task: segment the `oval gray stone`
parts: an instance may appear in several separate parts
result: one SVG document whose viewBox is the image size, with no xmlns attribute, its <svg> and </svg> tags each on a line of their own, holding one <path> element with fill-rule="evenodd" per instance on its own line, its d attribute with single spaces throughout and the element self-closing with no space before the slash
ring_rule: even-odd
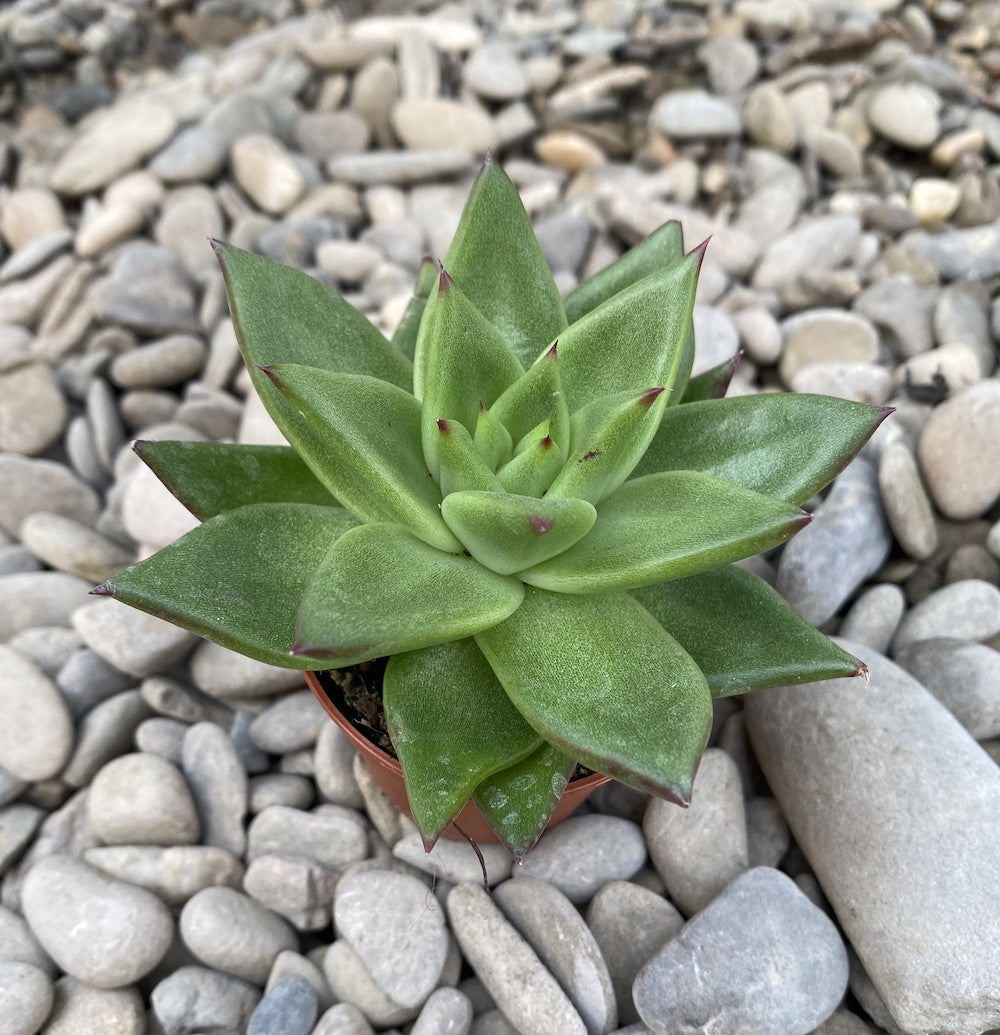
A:
<svg viewBox="0 0 1000 1035">
<path fill-rule="evenodd" d="M 916 605 L 904 615 L 893 642 L 894 652 L 919 641 L 946 637 L 977 641 L 988 640 L 1000 632 L 1000 588 L 981 579 L 966 579 L 938 589 Z"/>
<path fill-rule="evenodd" d="M 0 576 L 0 639 L 7 641 L 27 630 L 41 626 L 68 625 L 73 612 L 88 601 L 92 584 L 75 576 L 53 571 L 22 571 Z"/>
<path fill-rule="evenodd" d="M 151 993 L 152 1012 L 165 1035 L 188 1035 L 194 1031 L 233 1032 L 244 1031 L 250 1017 L 260 998 L 260 990 L 245 981 L 201 966 L 183 966 L 158 983 Z"/>
<path fill-rule="evenodd" d="M 268 807 L 256 816 L 249 826 L 247 857 L 251 861 L 259 856 L 281 854 L 303 856 L 335 871 L 366 858 L 368 854 L 367 834 L 362 818 L 352 810 L 329 805 L 310 812 L 279 806 Z"/>
<path fill-rule="evenodd" d="M 141 996 L 136 988 L 110 989 L 94 988 L 68 975 L 64 975 L 55 983 L 55 998 L 53 1008 L 44 1029 L 45 1035 L 80 1035 L 91 1032 L 107 1035 L 143 1035 L 146 1030 L 146 1014 Z"/>
<path fill-rule="evenodd" d="M 28 963 L 7 961 L 0 963 L 0 1018 L 4 1018 L 4 1035 L 35 1035 L 50 1014 L 54 997 L 52 981 L 44 971 Z"/>
<path fill-rule="evenodd" d="M 318 1005 L 316 992 L 308 981 L 299 975 L 291 974 L 283 978 L 267 991 L 252 1014 L 247 1027 L 247 1035 L 272 1035 L 279 1032 L 283 1035 L 310 1035 L 316 1018 Z"/>
<path fill-rule="evenodd" d="M 204 843 L 223 849 L 238 857 L 243 855 L 246 847 L 246 835 L 244 824 L 249 799 L 249 778 L 238 751 L 231 738 L 221 727 L 209 722 L 200 722 L 188 729 L 184 736 L 182 751 L 183 769 L 199 815 Z"/>
<path fill-rule="evenodd" d="M 871 674 L 871 685 L 848 679 L 825 681 L 807 688 L 783 687 L 748 695 L 744 707 L 753 746 L 792 830 L 854 948 L 900 1029 L 924 1035 L 941 1030 L 972 1035 L 1000 1025 L 1000 1002 L 996 994 L 996 949 L 1000 936 L 1000 770 L 941 703 L 896 664 L 847 640 L 841 646 L 863 654 Z"/>
<path fill-rule="evenodd" d="M 788 876 L 770 867 L 759 867 L 742 874 L 645 965 L 635 981 L 633 995 L 641 1019 L 655 1035 L 700 1035 L 708 1030 L 717 1035 L 743 1035 L 748 1032 L 809 1033 L 834 1011 L 848 986 L 847 952 L 832 921 L 803 895 Z"/>
<path fill-rule="evenodd" d="M 22 887 L 22 905 L 28 925 L 43 947 L 65 972 L 97 988 L 117 988 L 132 984 L 150 972 L 164 957 L 174 937 L 174 920 L 165 905 L 147 891 L 113 879 L 86 864 L 66 855 L 52 855 L 33 864 Z"/>
<path fill-rule="evenodd" d="M 29 458 L 14 454 L 2 454 L 0 458 L 0 483 L 5 487 L 0 497 L 0 528 L 13 536 L 19 536 L 21 523 L 29 514 L 39 511 L 56 512 L 88 524 L 95 520 L 100 510 L 100 503 L 94 490 L 77 477 L 65 466 L 50 460 Z"/>
<path fill-rule="evenodd" d="M 403 1007 L 393 1002 L 374 980 L 353 948 L 344 939 L 338 939 L 331 944 L 323 959 L 323 970 L 334 996 L 344 1004 L 353 1006 L 369 1021 L 380 1029 L 400 1024 L 415 1017 L 420 1009 Z"/>
</svg>

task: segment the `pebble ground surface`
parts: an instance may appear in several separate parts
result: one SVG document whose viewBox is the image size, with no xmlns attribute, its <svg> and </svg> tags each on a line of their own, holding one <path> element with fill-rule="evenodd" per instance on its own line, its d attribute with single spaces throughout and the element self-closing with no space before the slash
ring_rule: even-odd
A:
<svg viewBox="0 0 1000 1035">
<path fill-rule="evenodd" d="M 12 0 L 0 9 L 0 581 L 0 1029 L 6 1035 L 192 1035 L 203 1032 L 261 1035 L 711 1033 L 718 1035 L 977 1035 L 1000 1028 L 1000 217 L 1000 12 L 995 3 L 948 0 L 553 0 L 327 4 L 316 0 Z M 414 829 L 386 804 L 295 674 L 261 666 L 88 591 L 93 584 L 185 532 L 193 522 L 128 450 L 131 438 L 274 441 L 275 431 L 249 393 L 207 237 L 219 237 L 313 272 L 390 330 L 400 318 L 422 254 L 444 254 L 480 157 L 492 147 L 518 185 L 561 289 L 569 290 L 668 218 L 680 219 L 691 245 L 712 234 L 696 305 L 697 371 L 744 351 L 732 390 L 823 392 L 897 408 L 783 553 L 756 564 L 804 616 L 866 658 L 872 681 L 775 690 L 724 702 L 687 812 L 611 783 L 519 864 L 487 845 L 488 894 L 468 845 L 445 843 L 426 856 Z"/>
</svg>

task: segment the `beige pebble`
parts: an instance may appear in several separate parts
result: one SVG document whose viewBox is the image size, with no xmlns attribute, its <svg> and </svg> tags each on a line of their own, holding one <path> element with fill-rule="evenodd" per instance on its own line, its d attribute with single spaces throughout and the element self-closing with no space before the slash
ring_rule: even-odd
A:
<svg viewBox="0 0 1000 1035">
<path fill-rule="evenodd" d="M 985 146 L 985 135 L 981 129 L 974 127 L 968 127 L 945 134 L 936 144 L 931 151 L 931 159 L 934 165 L 947 171 L 961 156 L 981 154 Z"/>
<path fill-rule="evenodd" d="M 977 383 L 981 375 L 979 363 L 975 352 L 966 345 L 954 344 L 928 350 L 909 358 L 898 371 L 898 379 L 901 385 L 907 382 L 915 386 L 934 386 L 943 377 L 942 391 L 949 397 Z"/>
<path fill-rule="evenodd" d="M 42 453 L 60 436 L 68 418 L 68 408 L 52 370 L 46 364 L 32 363 L 0 375 L 0 450 L 30 456 Z"/>
<path fill-rule="evenodd" d="M 933 508 L 922 483 L 916 462 L 909 448 L 902 441 L 898 440 L 888 444 L 883 450 L 880 460 L 878 476 L 883 505 L 889 524 L 899 544 L 908 555 L 919 560 L 927 559 L 938 547 L 938 532 Z"/>
<path fill-rule="evenodd" d="M 462 148 L 476 154 L 481 154 L 498 144 L 498 134 L 490 116 L 480 108 L 449 99 L 416 97 L 400 100 L 391 111 L 391 124 L 402 143 L 411 149 Z"/>
<path fill-rule="evenodd" d="M 593 165 L 603 164 L 607 159 L 602 149 L 581 134 L 569 131 L 553 131 L 538 138 L 535 143 L 535 152 L 540 161 L 548 165 L 573 173 L 579 172 Z"/>
<path fill-rule="evenodd" d="M 30 242 L 62 228 L 66 222 L 60 201 L 52 191 L 38 187 L 27 187 L 16 190 L 0 192 L 0 234 L 12 251 Z"/>
<path fill-rule="evenodd" d="M 831 308 L 821 308 L 806 311 L 786 320 L 783 325 L 785 340 L 779 368 L 782 379 L 789 385 L 797 372 L 810 364 L 834 362 L 871 363 L 876 360 L 878 352 L 878 337 L 873 325 L 855 314 Z"/>
<path fill-rule="evenodd" d="M 940 131 L 939 110 L 941 102 L 936 92 L 928 87 L 918 83 L 891 83 L 877 89 L 868 104 L 867 115 L 872 127 L 892 142 L 910 150 L 919 151 L 924 150 L 934 143 Z"/>
<path fill-rule="evenodd" d="M 305 186 L 302 174 L 285 147 L 276 139 L 266 134 L 255 133 L 239 138 L 232 146 L 230 155 L 233 175 L 238 184 L 261 210 L 273 215 L 283 214 L 302 196 Z"/>
<path fill-rule="evenodd" d="M 911 210 L 924 225 L 930 227 L 936 226 L 946 221 L 955 213 L 961 199 L 961 192 L 958 186 L 950 181 L 935 177 L 920 177 L 913 182 L 909 196 L 909 206 Z"/>
<path fill-rule="evenodd" d="M 95 257 L 113 245 L 138 233 L 142 228 L 146 220 L 145 212 L 139 207 L 128 204 L 118 204 L 103 207 L 81 226 L 74 241 L 74 250 L 79 257 L 86 258 Z"/>
</svg>

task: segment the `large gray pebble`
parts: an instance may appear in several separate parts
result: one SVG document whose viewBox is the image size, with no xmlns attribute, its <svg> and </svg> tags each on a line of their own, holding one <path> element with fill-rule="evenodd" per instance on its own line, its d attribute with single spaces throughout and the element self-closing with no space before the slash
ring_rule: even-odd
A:
<svg viewBox="0 0 1000 1035">
<path fill-rule="evenodd" d="M 243 883 L 244 890 L 255 899 L 285 918 L 299 930 L 306 931 L 321 930 L 329 925 L 331 908 L 337 883 L 336 874 L 317 863 L 299 856 L 265 855 L 256 857 L 248 866 Z"/>
<path fill-rule="evenodd" d="M 56 674 L 56 681 L 73 716 L 78 720 L 92 708 L 110 697 L 127 689 L 133 680 L 126 674 L 120 672 L 88 648 L 79 648 L 72 653 Z"/>
<path fill-rule="evenodd" d="M 843 637 L 856 641 L 883 653 L 887 651 L 906 608 L 906 600 L 903 592 L 898 586 L 883 584 L 864 590 L 857 598 L 844 618 L 840 631 Z"/>
<path fill-rule="evenodd" d="M 22 962 L 0 962 L 0 1018 L 4 1019 L 4 1035 L 35 1035 L 49 1015 L 52 1008 L 54 995 L 52 982 L 48 974 L 36 967 Z"/>
<path fill-rule="evenodd" d="M 690 808 L 684 809 L 661 799 L 651 799 L 644 816 L 643 829 L 650 856 L 672 899 L 685 914 L 690 915 L 701 909 L 748 866 L 747 830 L 741 778 L 736 764 L 725 751 L 710 747 L 703 756 L 695 778 Z"/>
<path fill-rule="evenodd" d="M 285 754 L 311 747 L 315 744 L 321 729 L 330 723 L 312 692 L 306 689 L 283 697 L 267 708 L 256 717 L 250 727 L 250 738 L 261 749 L 273 754 Z"/>
<path fill-rule="evenodd" d="M 832 922 L 801 893 L 789 877 L 770 867 L 758 867 L 737 878 L 645 966 L 636 979 L 633 993 L 639 1015 L 655 1035 L 698 1035 L 706 1031 L 727 1035 L 769 1031 L 806 1035 L 834 1011 L 847 988 L 848 966 L 846 950 Z"/>
<path fill-rule="evenodd" d="M 59 513 L 86 524 L 93 523 L 100 510 L 100 503 L 94 490 L 71 472 L 68 467 L 50 460 L 29 458 L 14 454 L 0 454 L 0 483 L 5 487 L 0 497 L 0 527 L 10 535 L 17 536 L 24 518 L 33 513 L 43 511 Z"/>
<path fill-rule="evenodd" d="M 372 977 L 390 999 L 404 1007 L 419 1007 L 438 984 L 448 951 L 448 937 L 442 911 L 424 883 L 416 878 L 385 870 L 373 870 L 346 875 L 337 886 L 333 917 L 336 929 L 358 954 Z M 379 914 L 379 923 L 371 924 L 371 915 Z"/>
<path fill-rule="evenodd" d="M 612 880 L 627 880 L 640 870 L 646 860 L 646 849 L 640 828 L 631 821 L 617 817 L 592 814 L 570 818 L 548 830 L 527 857 L 514 867 L 514 876 L 528 876 L 550 881 L 574 903 L 586 902 L 605 884 Z"/>
<path fill-rule="evenodd" d="M 899 242 L 904 248 L 914 251 L 929 261 L 943 279 L 988 279 L 1000 273 L 1000 228 L 995 223 L 966 229 L 947 229 L 935 234 L 922 230 L 906 233 Z"/>
<path fill-rule="evenodd" d="M 917 283 L 908 274 L 895 274 L 869 285 L 853 300 L 852 307 L 880 327 L 886 341 L 896 356 L 903 358 L 926 352 L 934 345 L 932 319 L 938 292 L 936 287 Z"/>
<path fill-rule="evenodd" d="M 1000 943 L 1000 771 L 943 705 L 899 667 L 871 650 L 863 651 L 871 674 L 871 685 L 848 679 L 826 681 L 807 688 L 782 687 L 747 696 L 747 725 L 756 753 L 795 836 L 861 961 L 900 1028 L 921 1035 L 942 1031 L 973 1035 L 1000 1024 L 1000 1003 L 996 995 L 996 945 Z M 862 653 L 863 647 L 841 640 L 843 648 Z M 942 807 L 942 788 L 946 789 L 947 807 Z"/>
<path fill-rule="evenodd" d="M 879 570 L 891 550 L 892 540 L 882 509 L 876 469 L 872 463 L 859 457 L 838 478 L 828 496 L 814 512 L 812 523 L 785 546 L 779 564 L 776 587 L 800 615 L 814 625 L 820 625 L 829 619 L 865 580 Z"/>
<path fill-rule="evenodd" d="M 598 943 L 573 904 L 551 884 L 529 877 L 505 882 L 494 890 L 494 900 L 513 925 L 526 940 L 567 994 L 579 1013 L 590 1035 L 605 1035 L 617 1026 L 617 1007 L 610 973 Z"/>
<path fill-rule="evenodd" d="M 548 969 L 507 920 L 482 887 L 471 884 L 459 884 L 448 894 L 447 903 L 449 919 L 467 960 L 501 1009 L 519 1031 L 530 1031 L 535 1035 L 586 1035 L 587 1028 L 579 1014 Z"/>
<path fill-rule="evenodd" d="M 780 290 L 793 284 L 804 270 L 832 270 L 847 260 L 852 255 L 860 237 L 860 224 L 856 216 L 833 214 L 816 217 L 792 229 L 770 244 L 762 257 L 752 277 L 753 286 L 759 290 L 769 291 Z"/>
<path fill-rule="evenodd" d="M 244 823 L 248 805 L 249 790 L 248 775 L 236 747 L 224 730 L 210 722 L 200 722 L 188 729 L 184 737 L 181 762 L 200 818 L 203 842 L 242 856 L 246 846 Z"/>
<path fill-rule="evenodd" d="M 23 803 L 16 803 L 0 809 L 0 874 L 4 874 L 20 856 L 25 848 L 31 841 L 45 815 L 44 811 L 36 806 Z"/>
<path fill-rule="evenodd" d="M 938 114 L 941 104 L 940 97 L 930 87 L 917 83 L 891 83 L 878 88 L 869 101 L 867 115 L 872 127 L 899 146 L 916 151 L 924 150 L 934 143 L 940 131 L 940 124 Z"/>
<path fill-rule="evenodd" d="M 28 517 L 22 525 L 21 536 L 23 542 L 35 555 L 55 569 L 94 582 L 100 582 L 118 572 L 134 560 L 133 553 L 83 524 L 61 515 L 44 512 L 39 512 Z"/>
<path fill-rule="evenodd" d="M 66 425 L 69 413 L 66 401 L 51 369 L 47 364 L 30 363 L 0 375 L 0 397 L 4 397 L 5 405 L 0 414 L 0 451 L 35 456 L 44 452 L 60 437 Z"/>
<path fill-rule="evenodd" d="M 471 1001 L 459 990 L 452 988 L 439 988 L 429 997 L 410 1031 L 410 1035 L 467 1035 L 471 1027 L 473 1019 L 473 1009 Z"/>
<path fill-rule="evenodd" d="M 104 1035 L 143 1035 L 146 1030 L 146 1014 L 141 996 L 136 988 L 114 989 L 95 988 L 68 975 L 64 975 L 56 982 L 54 1005 L 44 1029 L 45 1035 L 81 1035 L 92 1032 Z"/>
<path fill-rule="evenodd" d="M 134 733 L 139 724 L 149 717 L 150 711 L 137 689 L 113 695 L 93 707 L 84 717 L 78 728 L 77 744 L 70 760 L 62 774 L 62 780 L 72 787 L 85 787 L 104 764 L 129 750 L 133 743 Z"/>
<path fill-rule="evenodd" d="M 75 576 L 59 572 L 45 571 L 24 571 L 0 576 L 0 639 L 7 641 L 33 627 L 68 625 L 74 611 L 88 602 L 92 584 Z"/>
<path fill-rule="evenodd" d="M 338 939 L 331 944 L 323 960 L 324 973 L 336 999 L 356 1007 L 366 1019 L 378 1028 L 386 1028 L 412 1019 L 419 1013 L 419 1007 L 404 1007 L 392 1001 L 375 981 L 356 952 L 346 940 Z"/>
<path fill-rule="evenodd" d="M 233 697 L 255 697 L 279 693 L 302 686 L 302 672 L 269 665 L 244 656 L 213 643 L 205 642 L 198 646 L 191 658 L 191 674 L 197 686 L 210 696 L 223 699 Z"/>
<path fill-rule="evenodd" d="M 263 986 L 274 959 L 280 951 L 298 948 L 297 939 L 286 923 L 247 895 L 229 887 L 211 887 L 198 892 L 182 908 L 179 923 L 180 932 L 186 946 L 201 962 L 220 971 Z"/>
<path fill-rule="evenodd" d="M 703 138 L 725 138 L 740 135 L 742 122 L 738 111 L 726 101 L 701 90 L 675 90 L 666 94 L 655 103 L 650 114 L 650 120 L 653 127 L 669 136 L 679 140 Z"/>
<path fill-rule="evenodd" d="M 57 687 L 34 663 L 8 647 L 0 645 L 0 764 L 9 774 L 26 781 L 44 780 L 55 776 L 63 770 L 73 749 L 75 734 L 72 717 Z"/>
<path fill-rule="evenodd" d="M 243 1032 L 260 998 L 260 990 L 245 981 L 201 966 L 183 966 L 158 983 L 151 993 L 152 1013 L 165 1035 L 188 1035 L 195 1032 Z"/>
<path fill-rule="evenodd" d="M 283 1035 L 310 1035 L 316 1019 L 318 1005 L 316 992 L 306 979 L 297 975 L 288 975 L 276 983 L 263 997 L 252 1014 L 247 1027 L 247 1035 L 272 1035 L 279 1032 Z"/>
<path fill-rule="evenodd" d="M 310 812 L 279 806 L 266 808 L 254 818 L 249 827 L 247 855 L 249 861 L 264 855 L 282 854 L 303 856 L 335 871 L 366 858 L 368 854 L 367 834 L 362 818 L 353 811 L 328 804 Z"/>
<path fill-rule="evenodd" d="M 611 976 L 616 998 L 620 1022 L 637 1021 L 638 1017 L 632 998 L 633 982 L 641 967 L 670 939 L 679 933 L 684 924 L 684 919 L 674 906 L 660 895 L 638 884 L 622 881 L 613 881 L 603 887 L 593 898 L 587 910 L 586 921 L 601 950 Z"/>
<path fill-rule="evenodd" d="M 100 988 L 117 988 L 134 983 L 153 969 L 165 955 L 174 935 L 174 922 L 167 908 L 149 892 L 109 877 L 90 866 L 66 855 L 52 855 L 32 865 L 22 887 L 22 909 L 34 935 L 63 970 L 80 980 Z"/>
<path fill-rule="evenodd" d="M 177 133 L 169 143 L 152 158 L 147 168 L 166 184 L 212 181 L 223 168 L 228 156 L 228 144 L 223 134 L 209 126 L 190 126 Z"/>
<path fill-rule="evenodd" d="M 904 442 L 897 440 L 886 443 L 879 460 L 878 479 L 886 517 L 898 543 L 909 556 L 921 560 L 930 557 L 937 549 L 939 538 L 934 510 L 925 489 L 913 454 Z"/>
<path fill-rule="evenodd" d="M 918 641 L 946 637 L 978 641 L 988 640 L 1000 632 L 1000 588 L 981 579 L 965 579 L 937 590 L 913 607 L 902 619 L 893 642 L 894 651 L 898 651 Z"/>
<path fill-rule="evenodd" d="M 244 867 L 238 858 L 222 849 L 200 845 L 182 845 L 163 847 L 140 845 L 116 845 L 91 848 L 84 853 L 84 860 L 108 875 L 145 888 L 171 906 L 180 906 L 203 888 L 217 886 L 240 887 L 244 876 Z"/>
<path fill-rule="evenodd" d="M 43 949 L 33 934 L 22 916 L 6 906 L 0 905 L 0 962 L 20 962 L 29 964 L 42 970 L 51 976 L 55 969 L 53 962 Z"/>
<path fill-rule="evenodd" d="M 912 675 L 948 708 L 975 739 L 981 741 L 1000 736 L 1000 652 L 982 644 L 954 638 L 939 638 L 919 641 L 904 646 L 896 652 L 896 662 Z"/>
</svg>

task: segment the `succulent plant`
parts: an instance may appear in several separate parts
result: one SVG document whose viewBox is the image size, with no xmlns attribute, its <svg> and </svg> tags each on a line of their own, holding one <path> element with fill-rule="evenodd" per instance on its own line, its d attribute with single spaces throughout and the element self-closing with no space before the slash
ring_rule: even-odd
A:
<svg viewBox="0 0 1000 1035">
<path fill-rule="evenodd" d="M 764 580 L 731 563 L 782 544 L 810 520 L 800 505 L 831 480 L 877 427 L 887 410 L 821 396 L 767 393 L 725 399 L 732 363 L 692 378 L 692 312 L 703 247 L 684 254 L 679 226 L 670 222 L 562 299 L 511 179 L 489 157 L 476 181 L 443 264 L 426 260 L 412 301 L 391 341 L 338 295 L 307 274 L 216 242 L 240 346 L 256 391 L 292 447 L 185 442 L 137 442 L 138 454 L 203 524 L 96 589 L 260 661 L 300 669 L 332 669 L 388 656 L 382 691 L 386 719 L 416 822 L 430 845 L 472 796 L 511 851 L 523 855 L 537 838 L 576 763 L 685 805 L 712 721 L 712 698 L 769 686 L 858 674 L 864 667 L 797 616 Z"/>
</svg>

